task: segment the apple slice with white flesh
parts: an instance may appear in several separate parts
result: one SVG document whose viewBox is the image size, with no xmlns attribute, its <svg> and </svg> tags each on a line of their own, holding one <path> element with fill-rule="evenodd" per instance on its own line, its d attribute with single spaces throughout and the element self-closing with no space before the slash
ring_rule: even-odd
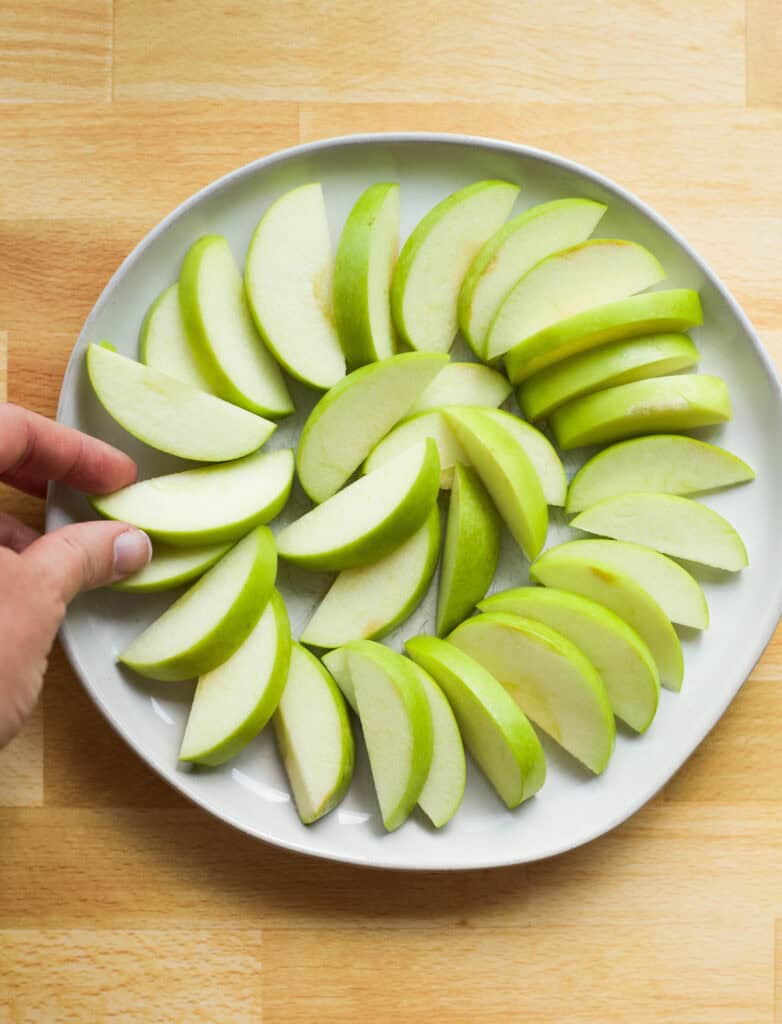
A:
<svg viewBox="0 0 782 1024">
<path fill-rule="evenodd" d="M 344 224 L 337 251 L 334 272 L 334 312 L 339 338 L 349 370 L 390 357 L 394 352 L 395 338 L 390 306 L 390 287 L 399 241 L 399 184 L 381 183 L 372 184 L 359 198 Z"/>
<path fill-rule="evenodd" d="M 578 539 L 559 546 L 563 548 L 570 547 L 573 556 L 584 560 L 594 567 L 611 571 L 619 571 L 627 575 L 651 595 L 672 622 L 699 630 L 707 629 L 709 622 L 709 611 L 705 595 L 699 583 L 687 570 L 667 556 L 651 548 L 639 544 L 607 539 Z"/>
<path fill-rule="evenodd" d="M 319 400 L 309 415 L 300 436 L 297 453 L 297 471 L 302 487 L 314 502 L 321 502 L 335 494 L 347 481 L 375 447 L 407 412 L 410 406 L 447 363 L 446 355 L 429 353 L 404 353 L 355 370 Z"/>
<path fill-rule="evenodd" d="M 358 716 L 358 708 L 351 676 L 348 657 L 349 651 L 349 646 L 343 646 L 329 651 L 322 656 L 321 661 L 327 669 L 353 712 Z"/>
<path fill-rule="evenodd" d="M 496 594 L 480 602 L 479 607 L 482 612 L 502 612 L 544 623 L 567 638 L 581 650 L 597 670 L 606 688 L 614 713 L 636 731 L 642 733 L 648 728 L 657 710 L 660 686 L 657 668 L 649 649 L 637 633 L 620 618 L 603 606 L 577 594 L 543 587 L 520 587 Z"/>
<path fill-rule="evenodd" d="M 432 439 L 427 439 L 379 469 L 359 479 L 308 512 L 281 531 L 277 538 L 279 554 L 289 561 L 307 568 L 326 571 L 337 571 L 371 563 L 383 557 L 413 534 L 427 519 L 438 494 L 440 473 L 437 449 Z"/>
<path fill-rule="evenodd" d="M 469 457 L 446 422 L 442 411 L 431 411 L 414 416 L 397 425 L 372 451 L 363 465 L 364 473 L 374 472 L 405 451 L 429 438 L 433 440 L 438 450 L 440 465 L 440 488 L 451 489 L 456 463 L 469 464 Z"/>
<path fill-rule="evenodd" d="M 528 719 L 496 679 L 478 663 L 458 648 L 443 640 L 421 635 L 406 641 L 406 649 L 409 656 L 434 678 L 450 703 L 459 726 L 466 748 L 507 807 L 514 808 L 537 793 L 545 782 L 546 764 L 542 746 Z"/>
<path fill-rule="evenodd" d="M 346 570 L 340 573 L 310 619 L 300 637 L 302 643 L 321 648 L 335 648 L 355 640 L 380 638 L 406 619 L 422 600 L 434 573 L 439 555 L 440 519 L 437 506 L 433 505 L 425 523 L 409 538 L 383 558 L 368 565 Z"/>
<path fill-rule="evenodd" d="M 255 413 L 272 417 L 286 416 L 294 410 L 284 379 L 275 361 L 262 342 L 253 323 L 241 275 L 227 240 L 219 235 L 207 235 L 195 242 L 187 253 L 180 273 L 179 294 L 182 317 L 191 343 L 215 393 L 226 400 Z"/>
<path fill-rule="evenodd" d="M 104 408 L 128 433 L 154 448 L 185 459 L 218 462 L 239 458 L 259 449 L 276 429 L 276 424 L 207 393 L 166 374 L 118 354 L 105 344 L 91 344 L 87 351 L 87 370 L 93 389 Z"/>
<path fill-rule="evenodd" d="M 181 313 L 178 283 L 168 288 L 153 302 L 142 324 L 139 341 L 139 354 L 141 362 L 208 393 L 213 390 L 211 382 L 203 371 L 191 344 Z"/>
<path fill-rule="evenodd" d="M 294 377 L 312 387 L 326 390 L 345 376 L 346 364 L 334 321 L 333 300 L 333 258 L 323 190 L 319 183 L 310 183 L 286 192 L 268 208 L 256 227 L 247 252 L 244 278 L 247 297 L 255 323 L 268 347 L 283 367 Z"/>
<path fill-rule="evenodd" d="M 436 628 L 438 637 L 449 632 L 472 612 L 475 605 L 486 593 L 493 579 L 499 555 L 501 534 L 501 522 L 498 514 L 477 474 L 469 467 L 457 465 L 450 499 L 438 594 Z"/>
<path fill-rule="evenodd" d="M 518 384 L 543 368 L 579 353 L 611 342 L 663 332 L 684 332 L 702 323 L 703 315 L 698 293 L 688 289 L 672 289 L 634 295 L 627 298 L 597 306 L 561 319 L 510 349 L 505 358 L 506 371 L 513 384 Z"/>
<path fill-rule="evenodd" d="M 605 499 L 627 493 L 642 491 L 676 494 L 685 496 L 754 480 L 755 474 L 749 465 L 737 456 L 717 446 L 685 436 L 663 434 L 643 437 L 620 442 L 600 452 L 582 466 L 570 483 L 567 500 L 567 511 L 573 513 L 581 511 Z"/>
<path fill-rule="evenodd" d="M 121 654 L 118 660 L 143 676 L 164 681 L 184 680 L 210 672 L 231 657 L 245 641 L 255 626 L 271 594 L 275 581 L 277 562 L 274 539 L 268 527 L 257 526 L 135 639 Z"/>
<path fill-rule="evenodd" d="M 467 452 L 470 459 L 509 530 L 527 558 L 532 561 L 542 549 L 546 538 L 548 523 L 548 512 L 540 481 L 530 460 L 523 447 L 509 431 L 480 409 L 463 407 L 445 411 L 446 420 Z"/>
<path fill-rule="evenodd" d="M 566 450 L 582 446 L 605 443 L 643 434 L 673 432 L 718 424 L 730 420 L 732 414 L 729 394 L 725 382 L 719 377 L 702 374 L 680 374 L 621 385 L 577 398 L 558 408 L 551 414 L 550 423 L 559 447 Z"/>
<path fill-rule="evenodd" d="M 679 691 L 682 685 L 684 668 L 681 644 L 674 628 L 659 603 L 626 572 L 582 554 L 578 550 L 582 542 L 569 542 L 547 550 L 530 567 L 530 579 L 545 586 L 573 592 L 597 602 L 615 613 L 637 632 L 649 649 L 656 663 L 661 684 L 670 690 Z"/>
<path fill-rule="evenodd" d="M 388 832 L 395 830 L 406 820 L 418 801 L 428 777 L 432 760 L 433 734 L 431 711 L 421 681 L 406 658 L 377 643 L 363 639 L 348 646 L 348 663 L 372 775 L 384 826 Z"/>
<path fill-rule="evenodd" d="M 699 360 L 699 353 L 691 339 L 683 334 L 667 333 L 639 337 L 618 342 L 581 353 L 554 364 L 534 375 L 522 384 L 518 393 L 519 404 L 527 419 L 536 420 L 545 417 L 555 409 L 574 398 L 613 386 L 670 374 L 695 366 Z"/>
<path fill-rule="evenodd" d="M 613 711 L 603 682 L 596 669 L 579 648 L 559 632 L 540 622 L 503 613 L 484 613 L 461 624 L 449 637 L 449 642 L 473 658 L 501 683 L 529 718 L 579 761 L 596 774 L 602 773 L 607 766 L 614 748 L 615 726 Z"/>
<path fill-rule="evenodd" d="M 458 304 L 459 322 L 463 335 L 474 352 L 481 358 L 485 358 L 488 329 L 503 300 L 519 279 L 544 258 L 585 241 L 593 231 L 607 208 L 604 204 L 582 198 L 566 198 L 534 206 L 507 223 L 488 240 L 475 258 L 461 286 Z"/>
<path fill-rule="evenodd" d="M 450 349 L 458 329 L 457 304 L 462 282 L 474 258 L 485 243 L 506 220 L 519 192 L 518 187 L 506 181 L 488 180 L 475 183 L 452 194 L 436 205 L 419 223 L 406 241 L 395 268 L 391 292 L 392 311 L 397 331 L 409 346 L 419 350 L 445 352 Z"/>
<path fill-rule="evenodd" d="M 292 791 L 298 815 L 304 824 L 311 824 L 333 810 L 343 800 L 352 779 L 354 767 L 354 741 L 348 713 L 342 695 L 328 672 L 315 656 L 295 642 L 291 648 L 290 667 L 279 704 L 272 721 L 278 747 Z"/>
<path fill-rule="evenodd" d="M 153 546 L 153 555 L 147 566 L 109 587 L 113 590 L 140 593 L 163 591 L 175 588 L 198 578 L 214 565 L 231 547 L 231 543 L 215 543 L 186 548 L 156 542 Z"/>
<path fill-rule="evenodd" d="M 738 533 L 726 519 L 714 510 L 692 499 L 676 495 L 637 492 L 606 499 L 576 516 L 570 524 L 573 528 L 602 536 L 646 546 L 664 554 L 731 572 L 739 571 L 748 565 L 746 549 Z"/>
<path fill-rule="evenodd" d="M 510 432 L 526 453 L 540 481 L 546 504 L 559 507 L 564 506 L 567 493 L 567 479 L 564 467 L 554 447 L 545 435 L 535 427 L 511 413 L 498 409 L 485 409 L 484 414 Z"/>
<path fill-rule="evenodd" d="M 521 277 L 506 296 L 491 323 L 486 340 L 486 358 L 493 361 L 562 319 L 582 312 L 586 309 L 622 299 L 648 288 L 664 279 L 665 273 L 657 258 L 641 245 L 630 241 L 614 239 L 593 239 L 546 257 Z"/>
<path fill-rule="evenodd" d="M 407 412 L 407 416 L 413 416 L 418 414 L 451 406 L 466 406 L 499 407 L 511 394 L 512 387 L 504 376 L 495 370 L 480 363 L 462 362 L 449 362 L 419 396 Z"/>
<path fill-rule="evenodd" d="M 129 523 L 148 533 L 155 539 L 182 546 L 197 545 L 240 538 L 255 526 L 273 520 L 287 502 L 293 481 L 294 459 L 290 448 L 271 452 L 257 452 L 236 461 L 184 471 L 139 482 L 108 495 L 91 499 L 92 506 L 104 517 Z"/>
<path fill-rule="evenodd" d="M 286 683 L 291 653 L 290 627 L 284 603 L 276 589 L 271 595 L 255 627 L 237 651 L 220 666 L 202 675 L 198 680 L 179 755 L 180 760 L 214 766 L 222 764 L 235 756 L 260 733 L 275 711 Z"/>
</svg>

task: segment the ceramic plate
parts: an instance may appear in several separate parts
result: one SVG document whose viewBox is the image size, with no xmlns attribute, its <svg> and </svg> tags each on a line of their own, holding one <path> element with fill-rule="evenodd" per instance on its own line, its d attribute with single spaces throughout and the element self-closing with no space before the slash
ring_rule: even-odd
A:
<svg viewBox="0 0 782 1024">
<path fill-rule="evenodd" d="M 177 278 L 183 255 L 198 237 L 210 231 L 226 235 L 241 263 L 255 224 L 270 203 L 288 189 L 316 179 L 323 183 L 334 240 L 357 196 L 374 180 L 401 182 L 403 239 L 430 207 L 452 191 L 481 178 L 504 178 L 523 186 L 517 209 L 563 196 L 584 195 L 609 204 L 598 234 L 632 239 L 649 247 L 661 259 L 669 277 L 664 286 L 699 289 L 706 323 L 692 334 L 702 354 L 701 371 L 726 377 L 734 404 L 734 420 L 723 427 L 695 432 L 749 460 L 757 472 L 757 482 L 703 498 L 736 526 L 747 544 L 751 566 L 737 576 L 701 573 L 711 611 L 711 627 L 703 635 L 683 631 L 687 677 L 680 695 L 663 690 L 658 714 L 647 734 L 639 738 L 619 728 L 615 755 L 603 776 L 594 778 L 547 740 L 548 780 L 538 796 L 510 813 L 471 766 L 464 803 L 452 822 L 438 833 L 417 812 L 395 834 L 384 834 L 362 749 L 351 790 L 338 809 L 313 826 L 304 827 L 297 818 L 269 729 L 227 766 L 207 770 L 178 765 L 177 756 L 193 684 L 149 684 L 116 666 L 116 653 L 169 604 L 172 595 L 137 596 L 103 591 L 83 596 L 71 605 L 62 633 L 65 648 L 86 689 L 119 734 L 165 779 L 209 812 L 254 836 L 308 854 L 380 867 L 408 869 L 476 868 L 535 860 L 567 850 L 607 832 L 643 805 L 675 772 L 720 718 L 770 639 L 782 607 L 782 536 L 771 510 L 782 508 L 782 465 L 777 454 L 782 422 L 779 380 L 746 316 L 704 262 L 659 216 L 621 188 L 593 172 L 555 156 L 508 143 L 454 136 L 380 135 L 339 139 L 298 147 L 252 163 L 210 185 L 165 219 L 128 257 L 103 292 L 78 339 L 65 376 L 57 419 L 120 446 L 138 460 L 142 477 L 173 470 L 181 464 L 136 442 L 109 418 L 90 391 L 84 360 L 87 343 L 108 338 L 123 354 L 136 358 L 139 324 L 154 297 Z M 296 636 L 330 581 L 281 565 L 280 584 Z M 61 487 L 53 487 L 48 508 L 48 528 L 90 516 L 85 499 Z M 267 447 L 291 446 L 316 396 L 293 385 L 298 414 L 281 425 Z M 420 609 L 387 642 L 398 650 L 406 637 L 433 629 L 436 593 L 434 585 Z M 527 582 L 527 566 L 507 542 L 493 591 Z M 572 531 L 555 514 L 547 545 L 567 539 Z M 295 492 L 278 527 L 307 507 L 300 491 Z M 467 359 L 467 349 L 458 340 L 453 354 Z"/>
</svg>

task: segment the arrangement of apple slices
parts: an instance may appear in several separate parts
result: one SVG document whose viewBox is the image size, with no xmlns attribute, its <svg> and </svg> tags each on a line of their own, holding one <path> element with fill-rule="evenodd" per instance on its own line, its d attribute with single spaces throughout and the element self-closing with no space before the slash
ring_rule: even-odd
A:
<svg viewBox="0 0 782 1024">
<path fill-rule="evenodd" d="M 134 524 L 152 536 L 155 554 L 147 567 L 112 588 L 130 595 L 190 586 L 118 656 L 121 664 L 145 677 L 168 681 L 197 680 L 179 758 L 214 767 L 239 754 L 270 722 L 301 822 L 313 824 L 338 805 L 349 789 L 356 757 L 352 717 L 365 744 L 382 823 L 393 832 L 419 807 L 434 828 L 446 827 L 462 803 L 467 777 L 466 750 L 509 810 L 539 794 L 547 774 L 539 730 L 593 775 L 609 769 L 618 718 L 640 737 L 684 678 L 683 648 L 676 627 L 707 630 L 710 614 L 698 566 L 735 574 L 748 564 L 742 539 L 726 518 L 692 496 L 751 481 L 755 473 L 738 455 L 679 432 L 722 423 L 733 415 L 727 387 L 719 377 L 691 372 L 701 354 L 686 332 L 703 322 L 699 294 L 686 288 L 646 292 L 666 276 L 654 254 L 631 240 L 590 238 L 607 208 L 587 198 L 565 197 L 510 216 L 520 190 L 515 182 L 476 181 L 441 201 L 416 225 L 399 254 L 400 188 L 393 182 L 373 183 L 356 199 L 333 255 L 323 187 L 309 182 L 277 198 L 260 217 L 242 271 L 222 235 L 200 237 L 186 253 L 178 282 L 161 291 L 141 325 L 139 363 L 104 344 L 87 349 L 87 373 L 101 405 L 130 434 L 163 452 L 204 464 L 90 499 L 98 514 Z M 336 574 L 295 638 L 276 579 L 278 556 L 302 570 Z M 294 411 L 284 373 L 326 394 L 318 397 L 293 447 L 263 451 L 280 418 Z M 491 594 L 505 531 L 529 563 L 530 584 Z M 377 641 L 407 621 L 422 601 L 431 633 L 403 637 L 406 656 Z M 596 535 L 549 545 L 549 506 L 563 508 L 573 530 Z M 291 493 L 295 475 L 313 505 L 271 532 Z M 608 443 L 568 480 L 558 451 Z M 479 361 L 451 360 L 447 354 L 459 329 Z M 437 597 L 430 595 L 440 560 Z"/>
</svg>

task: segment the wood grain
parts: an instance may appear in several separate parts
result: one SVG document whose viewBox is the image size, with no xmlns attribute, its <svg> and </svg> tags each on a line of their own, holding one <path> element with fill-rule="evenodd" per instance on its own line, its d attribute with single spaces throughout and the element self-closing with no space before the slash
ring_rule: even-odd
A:
<svg viewBox="0 0 782 1024">
<path fill-rule="evenodd" d="M 782 105 L 782 76 L 779 71 L 782 66 L 782 20 L 777 0 L 747 0 L 746 18 L 747 102 L 751 105 Z"/>
</svg>

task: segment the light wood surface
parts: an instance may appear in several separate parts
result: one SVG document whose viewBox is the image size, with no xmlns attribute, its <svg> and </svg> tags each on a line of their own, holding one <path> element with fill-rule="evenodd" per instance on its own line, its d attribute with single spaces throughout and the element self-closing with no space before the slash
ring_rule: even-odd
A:
<svg viewBox="0 0 782 1024">
<path fill-rule="evenodd" d="M 782 1024 L 782 631 L 721 722 L 670 784 L 631 821 L 590 846 L 538 865 L 459 875 L 378 873 L 301 858 L 252 841 L 190 806 L 130 753 L 90 703 L 58 649 L 52 655 L 44 697 L 28 729 L 0 755 L 0 1023 L 81 1021 L 382 1022 L 391 1020 Z M 360 130 L 426 129 L 492 135 L 553 150 L 604 171 L 657 207 L 707 258 L 743 305 L 782 367 L 782 8 L 777 0 L 577 0 L 338 2 L 162 2 L 158 0 L 0 0 L 0 395 L 52 416 L 70 347 L 105 282 L 127 252 L 169 209 L 215 177 L 258 156 L 301 141 Z M 40 526 L 41 503 L 0 489 L 0 508 Z"/>
</svg>

